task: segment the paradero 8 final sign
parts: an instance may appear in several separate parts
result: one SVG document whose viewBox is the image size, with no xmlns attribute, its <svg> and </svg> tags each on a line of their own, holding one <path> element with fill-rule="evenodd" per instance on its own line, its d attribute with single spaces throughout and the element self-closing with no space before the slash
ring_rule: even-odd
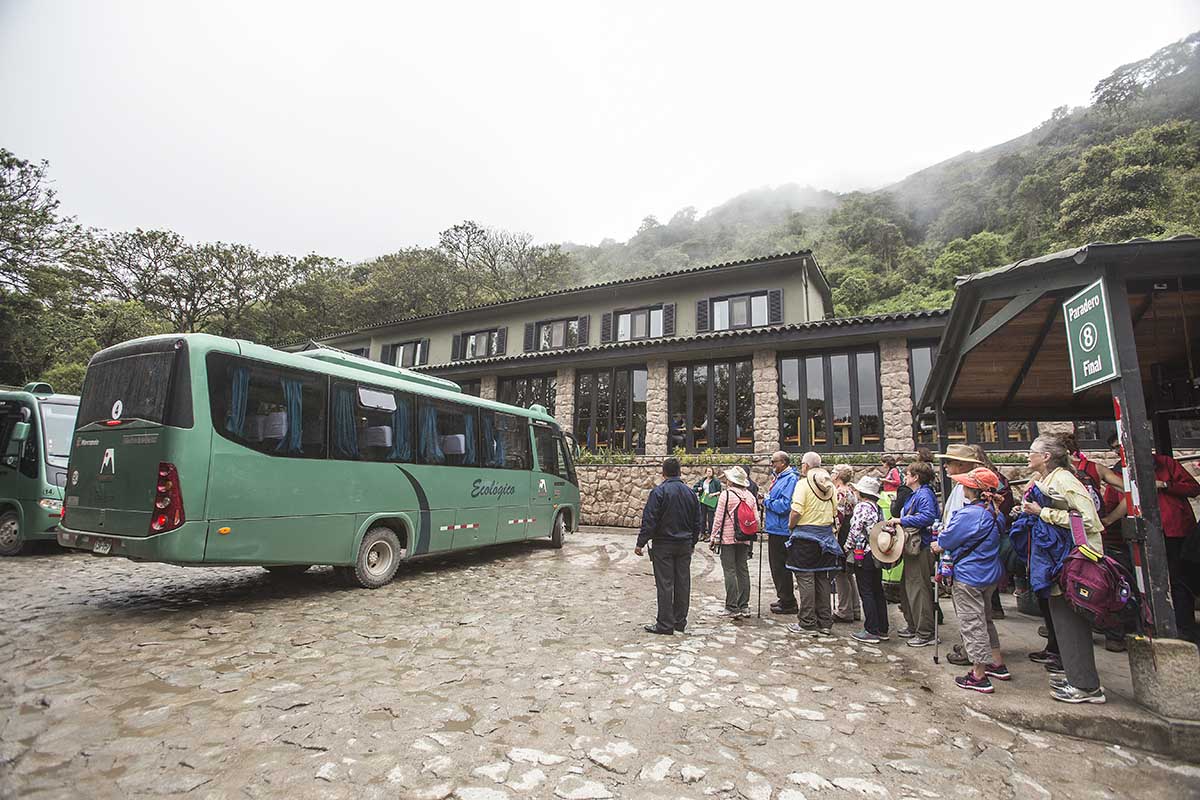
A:
<svg viewBox="0 0 1200 800">
<path fill-rule="evenodd" d="M 1103 279 L 1100 279 L 1065 301 L 1063 305 L 1072 375 L 1073 392 L 1077 393 L 1093 386 L 1115 379 L 1119 375 L 1112 337 L 1112 328 L 1109 303 Z"/>
</svg>

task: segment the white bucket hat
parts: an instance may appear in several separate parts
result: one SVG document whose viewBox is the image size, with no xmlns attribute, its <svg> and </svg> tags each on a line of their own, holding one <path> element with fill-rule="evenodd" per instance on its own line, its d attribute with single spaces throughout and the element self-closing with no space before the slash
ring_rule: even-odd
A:
<svg viewBox="0 0 1200 800">
<path fill-rule="evenodd" d="M 731 484 L 744 488 L 749 488 L 749 480 L 743 468 L 739 466 L 735 466 L 728 469 L 724 470 L 724 475 Z"/>
</svg>

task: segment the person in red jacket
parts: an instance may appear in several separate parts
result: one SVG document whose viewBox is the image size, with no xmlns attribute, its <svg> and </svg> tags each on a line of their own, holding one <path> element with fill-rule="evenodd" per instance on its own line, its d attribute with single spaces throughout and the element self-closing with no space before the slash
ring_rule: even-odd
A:
<svg viewBox="0 0 1200 800">
<path fill-rule="evenodd" d="M 1200 495 L 1200 485 L 1180 463 L 1171 457 L 1155 453 L 1154 458 L 1156 485 L 1159 503 L 1159 509 L 1165 540 L 1172 599 L 1177 627 L 1181 638 L 1193 641 L 1198 639 L 1195 616 L 1195 597 L 1190 586 L 1194 565 L 1181 559 L 1182 548 L 1186 538 L 1196 526 L 1196 518 L 1189 499 Z"/>
</svg>

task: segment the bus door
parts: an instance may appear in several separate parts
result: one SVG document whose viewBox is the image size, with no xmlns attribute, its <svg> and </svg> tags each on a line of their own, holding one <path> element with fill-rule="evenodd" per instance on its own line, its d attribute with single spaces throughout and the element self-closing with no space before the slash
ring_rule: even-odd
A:
<svg viewBox="0 0 1200 800">
<path fill-rule="evenodd" d="M 528 537 L 550 536 L 555 513 L 563 498 L 563 492 L 566 485 L 566 465 L 562 463 L 562 455 L 559 444 L 560 438 L 549 425 L 534 423 L 533 431 L 537 463 L 531 475 L 530 498 L 530 509 L 528 529 Z"/>
<path fill-rule="evenodd" d="M 528 477 L 532 462 L 527 419 L 515 415 L 485 410 L 481 412 L 481 430 L 483 446 L 482 458 L 483 474 L 480 481 L 473 486 L 473 493 L 478 492 L 482 496 L 477 500 L 485 500 L 494 520 L 495 542 L 519 541 L 526 538 L 529 513 Z"/>
</svg>

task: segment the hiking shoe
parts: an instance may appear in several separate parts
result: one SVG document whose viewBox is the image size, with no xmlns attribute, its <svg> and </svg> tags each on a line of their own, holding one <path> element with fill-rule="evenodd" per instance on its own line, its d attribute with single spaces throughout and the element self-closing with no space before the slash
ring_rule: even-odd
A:
<svg viewBox="0 0 1200 800">
<path fill-rule="evenodd" d="M 907 646 L 916 648 L 929 646 L 934 644 L 935 640 L 931 637 L 927 638 L 918 636 L 914 636 L 907 641 Z"/>
<path fill-rule="evenodd" d="M 737 611 L 735 616 L 738 618 L 748 618 L 752 616 L 752 614 L 749 608 L 742 608 Z"/>
<path fill-rule="evenodd" d="M 1061 689 L 1069 686 L 1070 684 L 1064 675 L 1052 675 L 1049 679 L 1049 683 L 1052 689 Z"/>
<path fill-rule="evenodd" d="M 985 669 L 985 675 L 989 677 L 1004 681 L 1011 681 L 1011 673 L 1005 664 L 988 664 Z"/>
<path fill-rule="evenodd" d="M 783 607 L 773 603 L 770 608 L 771 614 L 790 615 L 798 613 L 798 607 Z"/>
<path fill-rule="evenodd" d="M 1029 660 L 1035 663 L 1044 664 L 1053 661 L 1060 661 L 1060 655 L 1045 650 L 1034 652 L 1028 654 Z"/>
<path fill-rule="evenodd" d="M 1060 675 L 1065 674 L 1065 669 L 1062 664 L 1061 660 L 1053 660 L 1055 661 L 1046 662 L 1043 666 L 1047 672 L 1053 675 Z"/>
<path fill-rule="evenodd" d="M 1077 688 L 1068 683 L 1061 687 L 1052 689 L 1052 697 L 1057 701 L 1076 704 L 1086 703 L 1103 704 L 1107 702 L 1102 687 L 1090 691 Z"/>
<path fill-rule="evenodd" d="M 1128 651 L 1124 640 L 1106 639 L 1105 644 L 1105 650 L 1109 652 L 1119 653 Z"/>
<path fill-rule="evenodd" d="M 876 644 L 881 642 L 881 639 L 877 636 L 865 630 L 863 630 L 858 632 L 851 634 L 851 638 L 864 643 Z"/>
<path fill-rule="evenodd" d="M 826 636 L 824 637 L 832 636 L 832 628 L 819 628 L 818 632 L 820 636 Z"/>
<path fill-rule="evenodd" d="M 993 693 L 994 689 L 993 685 L 986 674 L 981 678 L 977 678 L 972 670 L 965 674 L 967 675 L 955 678 L 955 683 L 959 688 L 971 690 L 987 694 Z"/>
<path fill-rule="evenodd" d="M 735 609 L 723 608 L 718 612 L 718 616 L 725 617 L 736 617 L 739 612 Z"/>
<path fill-rule="evenodd" d="M 881 642 L 886 642 L 890 641 L 890 637 L 886 632 L 881 634 L 875 634 L 876 638 Z"/>
<path fill-rule="evenodd" d="M 1047 626 L 1043 625 L 1038 628 L 1037 632 L 1040 637 L 1048 639 L 1049 638 L 1049 634 Z"/>
<path fill-rule="evenodd" d="M 973 662 L 970 659 L 965 653 L 960 645 L 955 645 L 953 649 L 947 653 L 946 658 L 948 663 L 959 666 L 971 666 Z"/>
<path fill-rule="evenodd" d="M 802 626 L 797 623 L 792 623 L 787 626 L 787 630 L 792 633 L 804 636 L 814 637 L 820 635 L 820 631 L 815 628 L 810 628 Z"/>
<path fill-rule="evenodd" d="M 910 639 L 914 637 L 917 633 L 906 627 L 901 629 L 896 633 L 897 637 L 904 639 Z"/>
</svg>

